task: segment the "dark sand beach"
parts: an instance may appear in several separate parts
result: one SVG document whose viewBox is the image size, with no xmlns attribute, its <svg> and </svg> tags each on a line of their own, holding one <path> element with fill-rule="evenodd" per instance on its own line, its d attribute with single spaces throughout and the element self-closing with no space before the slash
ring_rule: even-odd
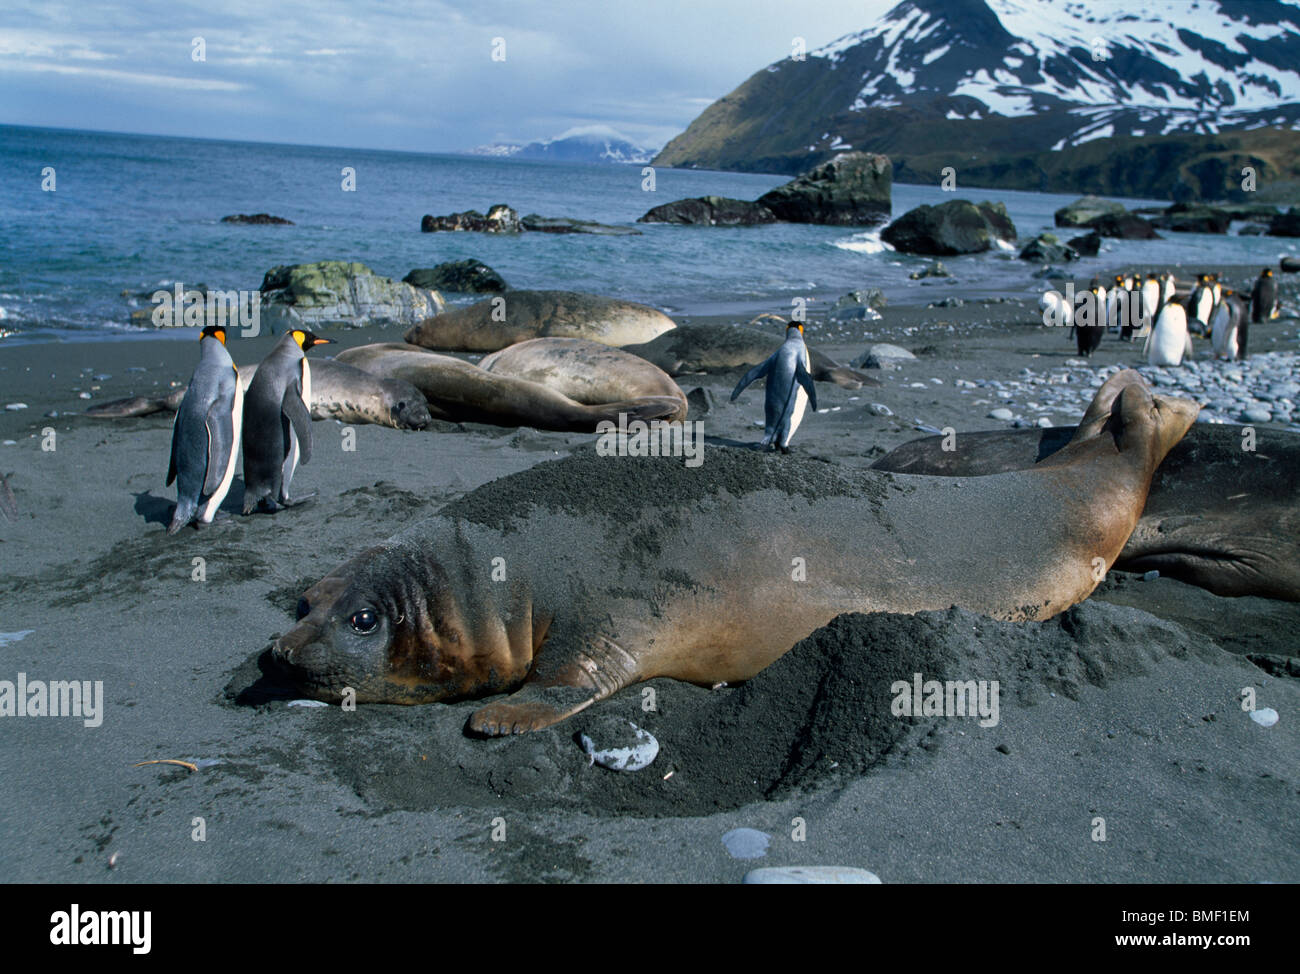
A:
<svg viewBox="0 0 1300 974">
<path fill-rule="evenodd" d="M 172 415 L 110 421 L 80 415 L 87 405 L 185 383 L 196 359 L 195 342 L 156 341 L 28 345 L 0 349 L 1 404 L 27 404 L 1 413 L 0 473 L 8 474 L 20 516 L 0 522 L 0 630 L 6 637 L 1 678 L 103 680 L 103 725 L 56 717 L 4 720 L 0 774 L 12 799 L 0 806 L 0 866 L 10 880 L 38 882 L 437 881 L 737 881 L 758 865 L 841 865 L 871 870 L 885 882 L 1300 882 L 1300 670 L 1296 657 L 1300 604 L 1216 595 L 1171 579 L 1112 573 L 1088 601 L 1045 623 L 1004 624 L 957 609 L 911 616 L 842 615 L 744 686 L 712 689 L 655 679 L 656 710 L 645 712 L 636 686 L 559 726 L 513 739 L 478 740 L 463 733 L 474 705 L 302 707 L 261 669 L 264 650 L 293 623 L 298 594 L 346 558 L 485 483 L 592 446 L 593 436 L 446 424 L 420 433 L 357 425 L 355 451 L 345 452 L 339 424 L 314 423 L 315 455 L 293 482 L 316 499 L 274 516 L 239 517 L 240 479 L 223 505 L 234 516 L 205 530 L 164 534 L 175 493 L 164 487 Z M 1004 404 L 1025 422 L 1076 423 L 1107 367 L 1137 364 L 1139 349 L 1108 338 L 1091 362 L 1077 361 L 1063 333 L 1038 326 L 1036 304 L 1026 296 L 933 309 L 925 304 L 960 293 L 939 281 L 890 304 L 881 322 L 828 325 L 815 314 L 808 342 L 846 364 L 874 341 L 901 344 L 918 356 L 856 392 L 819 383 L 820 412 L 805 419 L 784 462 L 857 471 L 925 430 L 1007 428 L 986 414 Z M 914 673 L 1000 681 L 1000 721 L 891 716 L 889 682 Z M 706 455 L 761 436 L 762 387 L 727 402 L 736 376 L 680 376 L 682 390 L 705 390 Z M 655 734 L 662 750 L 648 769 L 628 774 L 590 765 L 575 735 L 608 716 L 623 716 Z M 741 826 L 772 836 L 764 858 L 733 859 L 720 837 Z M 1294 349 L 1294 321 L 1283 319 L 1252 331 L 1252 353 Z M 344 346 L 400 339 L 396 328 L 331 333 Z M 259 361 L 273 338 L 230 342 L 236 363 Z M 1240 706 L 1245 687 L 1281 718 L 1263 727 Z M 138 761 L 195 761 L 195 770 Z M 1290 435 L 1267 423 L 1258 436 Z"/>
</svg>

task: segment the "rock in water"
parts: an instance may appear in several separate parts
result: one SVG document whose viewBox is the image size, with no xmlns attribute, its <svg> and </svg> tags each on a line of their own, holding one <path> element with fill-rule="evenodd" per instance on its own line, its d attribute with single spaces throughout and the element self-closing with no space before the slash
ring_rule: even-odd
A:
<svg viewBox="0 0 1300 974">
<path fill-rule="evenodd" d="M 714 196 L 685 199 L 655 207 L 639 218 L 638 222 L 736 226 L 783 222 L 846 226 L 869 226 L 885 222 L 891 210 L 892 167 L 888 157 L 870 153 L 851 152 L 841 154 L 751 202 Z"/>
<path fill-rule="evenodd" d="M 1096 231 L 1092 231 L 1087 234 L 1073 238 L 1068 241 L 1068 246 L 1082 256 L 1097 256 L 1099 252 L 1102 238 Z"/>
<path fill-rule="evenodd" d="M 496 233 L 517 233 L 521 229 L 517 211 L 503 203 L 491 206 L 486 216 L 475 210 L 470 210 L 443 216 L 424 215 L 421 221 L 421 232 L 456 231 L 466 231 Z"/>
<path fill-rule="evenodd" d="M 789 866 L 785 867 L 766 867 L 749 871 L 742 880 L 744 884 L 881 884 L 881 880 L 873 873 L 861 868 L 837 866 Z"/>
<path fill-rule="evenodd" d="M 1061 243 L 1056 234 L 1042 233 L 1028 244 L 1019 254 L 1019 259 L 1034 261 L 1040 263 L 1054 263 L 1065 262 L 1078 259 L 1079 254 L 1073 247 Z"/>
<path fill-rule="evenodd" d="M 839 155 L 760 197 L 756 202 L 767 207 L 780 221 L 832 225 L 876 225 L 888 219 L 891 210 L 892 166 L 887 156 L 862 152 L 847 152 Z"/>
<path fill-rule="evenodd" d="M 402 281 L 422 289 L 463 293 L 498 293 L 507 290 L 508 286 L 502 277 L 490 267 L 475 259 L 447 262 L 430 269 L 412 269 Z"/>
<path fill-rule="evenodd" d="M 1004 204 L 986 202 L 975 204 L 965 200 L 952 200 L 936 206 L 924 205 L 909 211 L 881 232 L 881 239 L 903 253 L 945 256 L 984 252 L 996 247 L 998 241 L 1011 242 L 1016 238 L 1015 228 L 1008 216 Z"/>
<path fill-rule="evenodd" d="M 729 854 L 736 859 L 753 859 L 760 858 L 766 855 L 771 838 L 769 834 L 754 829 L 742 827 L 729 831 L 722 836 L 722 841 Z"/>
<path fill-rule="evenodd" d="M 1091 221 L 1105 215 L 1121 215 L 1126 213 L 1125 207 L 1120 203 L 1102 199 L 1093 195 L 1087 195 L 1054 212 L 1054 224 L 1059 227 L 1084 227 L 1089 225 Z"/>
<path fill-rule="evenodd" d="M 520 228 L 525 231 L 558 234 L 587 234 L 613 236 L 641 235 L 641 231 L 630 227 L 601 224 L 597 222 L 564 217 L 546 217 L 535 214 L 526 214 L 520 221 Z"/>
<path fill-rule="evenodd" d="M 769 209 L 759 203 L 715 196 L 705 196 L 680 200 L 654 207 L 637 220 L 642 223 L 667 223 L 689 225 L 728 226 L 745 226 L 772 223 L 776 222 L 776 217 Z"/>
<path fill-rule="evenodd" d="M 357 262 L 322 261 L 317 263 L 277 266 L 267 272 L 261 286 L 263 315 L 289 321 L 295 327 L 320 328 L 326 325 L 358 327 L 381 323 L 411 325 L 440 313 L 445 305 L 439 293 L 377 275 L 365 265 Z"/>
<path fill-rule="evenodd" d="M 1123 212 L 1119 214 L 1105 214 L 1089 222 L 1086 226 L 1096 232 L 1101 236 L 1122 239 L 1161 239 L 1150 222 L 1131 213 Z"/>
<path fill-rule="evenodd" d="M 622 718 L 604 717 L 587 722 L 584 731 L 579 734 L 579 743 L 591 762 L 612 770 L 635 772 L 649 766 L 659 754 L 659 744 L 653 735 Z"/>
<path fill-rule="evenodd" d="M 225 216 L 220 219 L 222 223 L 245 225 L 295 225 L 292 221 L 265 213 L 256 214 L 237 214 Z"/>
</svg>

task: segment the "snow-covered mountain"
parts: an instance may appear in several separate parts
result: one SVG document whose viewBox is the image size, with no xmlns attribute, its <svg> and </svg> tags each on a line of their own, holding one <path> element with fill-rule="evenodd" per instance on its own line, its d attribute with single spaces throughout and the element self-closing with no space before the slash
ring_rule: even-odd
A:
<svg viewBox="0 0 1300 974">
<path fill-rule="evenodd" d="M 499 143 L 474 149 L 473 154 L 556 161 L 600 163 L 646 163 L 655 153 L 636 145 L 616 130 L 606 126 L 584 126 L 569 130 L 556 137 L 524 144 Z"/>
<path fill-rule="evenodd" d="M 789 56 L 758 72 L 733 93 L 713 104 L 656 158 L 657 164 L 794 171 L 846 148 L 882 151 L 892 156 L 923 157 L 959 148 L 982 157 L 1070 149 L 1098 139 L 1212 134 L 1224 131 L 1300 127 L 1300 4 L 1272 0 L 904 0 L 867 29 L 808 53 L 802 61 Z"/>
</svg>

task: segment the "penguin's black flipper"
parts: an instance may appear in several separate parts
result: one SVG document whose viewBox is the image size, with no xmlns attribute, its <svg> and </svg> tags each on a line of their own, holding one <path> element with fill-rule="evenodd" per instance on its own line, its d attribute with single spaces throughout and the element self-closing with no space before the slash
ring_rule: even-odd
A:
<svg viewBox="0 0 1300 974">
<path fill-rule="evenodd" d="M 817 400 L 816 396 L 815 383 L 812 376 L 802 361 L 798 361 L 796 368 L 795 377 L 797 382 L 803 387 L 808 397 L 810 405 L 814 412 L 817 410 Z"/>
<path fill-rule="evenodd" d="M 217 491 L 223 481 L 232 453 L 235 449 L 233 423 L 233 393 L 219 397 L 211 404 L 205 419 L 208 436 L 206 473 L 203 488 L 203 495 L 209 496 Z"/>
<path fill-rule="evenodd" d="M 302 399 L 301 386 L 296 382 L 286 390 L 281 405 L 282 414 L 290 421 L 298 442 L 300 463 L 305 464 L 311 459 L 311 419 L 310 414 Z"/>
<path fill-rule="evenodd" d="M 168 473 L 165 482 L 165 486 L 170 486 L 176 478 L 178 470 L 177 459 L 180 442 L 179 428 L 180 416 L 178 411 L 173 423 L 173 434 L 172 438 Z"/>
<path fill-rule="evenodd" d="M 749 370 L 741 379 L 731 394 L 730 400 L 734 401 L 746 387 L 758 379 L 766 376 L 770 371 L 777 356 L 773 355 L 763 362 Z"/>
<path fill-rule="evenodd" d="M 1243 312 L 1241 316 L 1241 321 L 1238 327 L 1237 340 L 1238 338 L 1238 360 L 1245 360 L 1247 357 L 1247 349 L 1249 326 L 1248 316 Z"/>
</svg>

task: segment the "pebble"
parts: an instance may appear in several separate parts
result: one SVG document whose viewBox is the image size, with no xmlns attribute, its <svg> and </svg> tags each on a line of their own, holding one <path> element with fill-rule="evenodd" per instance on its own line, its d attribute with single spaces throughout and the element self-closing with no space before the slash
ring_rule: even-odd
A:
<svg viewBox="0 0 1300 974">
<path fill-rule="evenodd" d="M 752 870 L 745 875 L 742 884 L 881 884 L 881 880 L 873 873 L 860 868 L 843 866 L 788 866 L 784 867 L 768 867 Z"/>
<path fill-rule="evenodd" d="M 1144 573 L 1142 577 L 1142 581 L 1148 582 L 1153 581 L 1159 578 L 1160 574 L 1158 570 L 1152 570 Z"/>
<path fill-rule="evenodd" d="M 1279 719 L 1279 714 L 1274 708 L 1261 708 L 1250 712 L 1251 719 L 1261 726 L 1266 727 L 1270 727 L 1276 724 Z"/>
<path fill-rule="evenodd" d="M 885 417 L 889 417 L 894 415 L 893 411 L 886 405 L 878 403 L 873 403 L 868 406 L 869 411 L 875 415 Z"/>
<path fill-rule="evenodd" d="M 79 398 L 84 400 L 88 400 L 92 398 L 90 392 L 79 392 Z"/>
<path fill-rule="evenodd" d="M 28 635 L 32 634 L 35 630 L 28 629 L 11 632 L 0 632 L 0 648 L 6 647 L 10 644 L 20 641 Z"/>
<path fill-rule="evenodd" d="M 330 705 L 325 702 L 312 699 L 297 699 L 288 702 L 285 706 L 292 707 L 300 707 L 309 708 L 326 707 Z"/>
<path fill-rule="evenodd" d="M 987 418 L 1003 421 L 1009 421 L 1013 419 L 1013 413 L 1010 409 L 1004 408 L 998 408 L 991 411 L 987 414 Z"/>
<path fill-rule="evenodd" d="M 18 411 L 27 409 L 28 407 L 26 403 L 16 402 L 5 405 L 5 409 L 9 411 Z"/>
<path fill-rule="evenodd" d="M 652 734 L 621 718 L 607 718 L 598 720 L 579 736 L 579 743 L 589 758 L 589 765 L 598 764 L 611 770 L 634 772 L 649 766 L 659 754 L 659 743 Z"/>
<path fill-rule="evenodd" d="M 722 837 L 722 843 L 732 857 L 736 859 L 753 859 L 760 858 L 766 855 L 771 838 L 769 834 L 751 828 L 741 827 L 727 832 Z"/>
</svg>

